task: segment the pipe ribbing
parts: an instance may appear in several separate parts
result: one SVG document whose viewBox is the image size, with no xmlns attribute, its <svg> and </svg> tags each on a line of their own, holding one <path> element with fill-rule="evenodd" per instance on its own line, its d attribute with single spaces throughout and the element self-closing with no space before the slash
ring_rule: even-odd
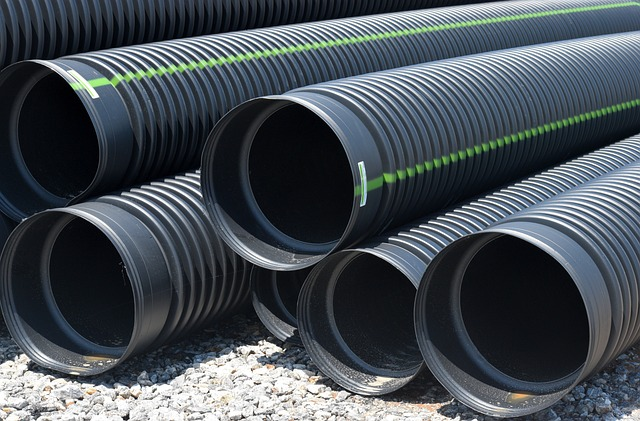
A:
<svg viewBox="0 0 640 421">
<path fill-rule="evenodd" d="M 640 131 L 640 33 L 634 32 L 481 54 L 376 73 L 301 88 L 284 95 L 256 99 L 243 104 L 225 116 L 214 129 L 203 155 L 203 187 L 205 202 L 224 240 L 239 254 L 259 266 L 283 271 L 312 266 L 331 252 L 502 183 L 575 155 Z"/>
<path fill-rule="evenodd" d="M 635 162 L 507 218 L 486 230 L 459 240 L 446 247 L 428 268 L 416 298 L 416 331 L 421 351 L 434 374 L 454 396 L 471 407 L 484 413 L 503 417 L 524 415 L 550 406 L 581 381 L 601 369 L 640 338 L 639 307 L 640 239 L 640 164 Z"/>
<path fill-rule="evenodd" d="M 108 370 L 132 356 L 166 344 L 232 313 L 245 309 L 249 303 L 249 281 L 250 265 L 226 247 L 216 235 L 201 199 L 199 173 L 188 173 L 69 207 L 44 211 L 24 220 L 12 233 L 0 259 L 0 302 L 7 326 L 17 344 L 34 362 L 51 369 L 77 375 L 94 375 Z"/>
<path fill-rule="evenodd" d="M 416 289 L 434 257 L 448 245 L 466 235 L 479 232 L 511 215 L 577 187 L 615 170 L 640 161 L 640 136 L 634 136 L 514 184 L 442 214 L 425 218 L 366 242 L 358 247 L 337 252 L 316 265 L 307 279 L 299 295 L 298 308 L 298 321 L 299 333 L 312 360 L 327 375 L 343 387 L 356 393 L 377 395 L 393 391 L 410 381 L 423 367 L 421 355 L 416 340 L 412 315 Z M 448 270 L 457 267 L 456 261 L 450 259 L 449 265 L 441 265 Z M 394 367 L 383 366 L 384 361 L 395 361 Z M 570 342 L 575 338 L 567 333 L 566 340 Z M 388 297 L 395 297 L 392 303 Z"/>
<path fill-rule="evenodd" d="M 113 2 L 60 0 L 53 2 L 42 0 L 12 0 L 0 2 L 0 69 L 19 61 L 36 58 L 49 59 L 75 53 L 164 40 L 287 24 L 416 9 L 461 4 L 476 3 L 480 0 L 406 0 L 402 1 L 382 0 L 336 0 L 332 1 L 312 0 L 270 0 L 255 2 L 240 0 L 227 1 L 223 0 L 164 0 L 160 1 L 132 0 L 124 2 Z"/>
<path fill-rule="evenodd" d="M 571 1 L 519 1 L 366 17 L 215 35 L 71 56 L 51 61 L 28 61 L 8 67 L 0 75 L 0 97 L 12 99 L 0 102 L 0 163 L 7 176 L 0 179 L 0 208 L 16 221 L 40 210 L 65 205 L 89 196 L 197 167 L 205 140 L 215 122 L 234 106 L 256 96 L 279 93 L 301 86 L 342 77 L 438 59 L 527 44 L 640 29 L 640 6 L 635 2 L 605 0 Z"/>
</svg>

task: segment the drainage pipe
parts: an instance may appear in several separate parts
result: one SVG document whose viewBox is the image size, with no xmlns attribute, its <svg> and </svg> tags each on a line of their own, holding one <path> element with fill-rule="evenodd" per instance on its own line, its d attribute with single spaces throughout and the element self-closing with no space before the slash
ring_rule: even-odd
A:
<svg viewBox="0 0 640 421">
<path fill-rule="evenodd" d="M 12 233 L 0 259 L 0 303 L 7 326 L 15 341 L 34 362 L 47 368 L 75 375 L 94 375 L 109 370 L 132 356 L 174 341 L 223 317 L 244 310 L 249 304 L 249 264 L 228 249 L 216 235 L 201 199 L 199 173 L 188 173 L 69 207 L 44 211 L 24 220 Z"/>
<path fill-rule="evenodd" d="M 260 98 L 247 102 L 226 115 L 214 129 L 203 154 L 203 187 L 205 202 L 224 241 L 243 257 L 261 267 L 278 270 L 293 270 L 313 265 L 330 253 L 528 173 L 640 131 L 640 31 L 481 54 L 375 73 L 302 88 L 283 95 Z"/>
<path fill-rule="evenodd" d="M 461 239 L 447 246 L 428 268 L 417 293 L 415 310 L 416 330 L 419 346 L 431 371 L 455 397 L 475 410 L 495 416 L 508 417 L 528 414 L 550 406 L 580 382 L 601 369 L 640 339 L 640 213 L 640 163 L 636 162 L 509 217 L 486 230 Z"/>
<path fill-rule="evenodd" d="M 287 24 L 433 7 L 459 4 L 476 3 L 480 0 L 406 0 L 402 1 L 382 0 L 336 0 L 329 2 L 321 0 L 265 0 L 258 2 L 243 0 L 164 0 L 160 1 L 130 0 L 125 2 L 83 1 L 61 0 L 53 2 L 45 0 L 7 0 L 0 3 L 0 69 L 19 61 L 36 58 L 49 59 L 69 54 L 164 40 Z"/>
<path fill-rule="evenodd" d="M 356 18 L 215 35 L 83 54 L 50 61 L 26 61 L 6 68 L 0 75 L 0 161 L 5 175 L 0 180 L 0 209 L 16 221 L 42 210 L 64 206 L 90 196 L 198 167 L 204 143 L 214 124 L 233 107 L 257 96 L 282 93 L 297 87 L 348 76 L 467 54 L 557 40 L 640 29 L 640 3 L 618 0 L 557 0 L 553 1 L 515 1 Z"/>
<path fill-rule="evenodd" d="M 416 291 L 427 269 L 436 255 L 454 241 L 466 235 L 479 232 L 509 216 L 598 178 L 612 171 L 640 162 L 640 135 L 614 144 L 499 190 L 449 211 L 422 219 L 351 249 L 344 250 L 329 256 L 317 265 L 308 277 L 299 295 L 298 308 L 299 333 L 311 358 L 320 370 L 344 388 L 356 393 L 368 395 L 379 395 L 391 392 L 403 386 L 416 376 L 424 366 L 414 331 L 413 310 Z M 568 334 L 565 339 L 558 337 L 558 350 L 574 337 Z M 443 268 L 454 271 L 457 265 L 453 258 Z M 438 313 L 430 313 L 430 317 L 437 317 Z M 443 328 L 441 334 L 450 334 Z M 523 260 L 514 258 L 520 264 Z M 427 308 L 425 303 L 419 308 Z"/>
</svg>

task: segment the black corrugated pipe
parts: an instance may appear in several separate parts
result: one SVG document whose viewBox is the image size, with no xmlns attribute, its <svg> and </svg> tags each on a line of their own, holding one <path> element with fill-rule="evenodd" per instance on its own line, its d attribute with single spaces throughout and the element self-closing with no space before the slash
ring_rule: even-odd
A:
<svg viewBox="0 0 640 421">
<path fill-rule="evenodd" d="M 15 341 L 34 362 L 51 369 L 77 375 L 92 375 L 104 372 L 134 355 L 166 344 L 232 313 L 244 310 L 249 304 L 249 281 L 250 265 L 226 247 L 216 234 L 202 202 L 199 173 L 188 173 L 70 207 L 44 211 L 23 221 L 10 236 L 0 259 L 0 303 L 7 326 Z"/>
<path fill-rule="evenodd" d="M 245 103 L 226 115 L 213 131 L 203 155 L 203 189 L 206 204 L 223 239 L 240 255 L 262 267 L 279 270 L 299 269 L 316 263 L 329 253 L 503 183 L 575 155 L 640 131 L 640 31 L 481 54 L 387 71 L 301 88 L 284 95 L 256 99 Z"/>
<path fill-rule="evenodd" d="M 298 333 L 297 310 L 297 302 L 299 293 L 311 268 L 302 269 L 298 271 L 274 271 L 254 266 L 251 275 L 251 292 L 253 307 L 259 318 L 265 326 L 277 339 L 296 345 L 303 345 Z"/>
<path fill-rule="evenodd" d="M 496 49 L 590 35 L 640 29 L 640 5 L 636 2 L 604 0 L 572 0 L 568 1 L 518 1 L 367 17 L 224 34 L 72 56 L 52 61 L 29 61 L 12 65 L 0 74 L 0 160 L 5 176 L 0 178 L 0 208 L 16 221 L 43 209 L 62 206 L 95 194 L 197 167 L 207 135 L 222 115 L 238 104 L 257 96 L 284 92 L 303 85 L 416 63 Z"/>
<path fill-rule="evenodd" d="M 640 163 L 634 163 L 503 220 L 484 231 L 458 240 L 444 249 L 429 266 L 417 293 L 415 319 L 419 345 L 428 365 L 436 376 L 455 397 L 474 409 L 493 416 L 508 417 L 525 415 L 552 405 L 581 381 L 602 368 L 640 339 Z"/>
<path fill-rule="evenodd" d="M 156 41 L 287 24 L 433 7 L 461 4 L 477 3 L 481 0 L 313 0 L 264 0 L 260 1 L 240 0 L 164 0 L 158 1 L 134 0 L 111 2 L 92 0 L 87 1 L 63 0 L 6 0 L 0 3 L 0 69 L 12 63 L 33 58 L 49 59 L 69 54 Z"/>
<path fill-rule="evenodd" d="M 355 248 L 341 251 L 327 257 L 314 268 L 304 284 L 298 300 L 299 333 L 311 358 L 319 368 L 341 386 L 356 393 L 374 395 L 388 393 L 408 383 L 424 366 L 414 331 L 413 312 L 416 290 L 429 264 L 443 248 L 465 235 L 478 232 L 515 213 L 623 167 L 640 162 L 640 136 L 634 136 L 499 190 L 445 213 L 428 217 L 369 241 Z M 571 344 L 575 337 L 568 334 L 557 339 L 553 346 L 560 350 Z M 566 298 L 560 294 L 548 298 L 549 303 Z M 450 260 L 447 269 L 456 269 L 456 262 Z M 524 262 L 513 255 L 512 259 L 517 265 Z M 442 335 L 451 334 L 442 329 Z M 540 320 L 547 322 L 540 314 Z M 514 323 L 521 320 L 514 317 Z"/>
</svg>

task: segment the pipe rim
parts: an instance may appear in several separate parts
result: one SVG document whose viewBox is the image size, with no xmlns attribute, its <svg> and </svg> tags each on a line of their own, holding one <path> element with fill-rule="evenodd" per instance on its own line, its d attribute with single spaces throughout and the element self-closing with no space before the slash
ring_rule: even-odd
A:
<svg viewBox="0 0 640 421">
<path fill-rule="evenodd" d="M 398 364 L 395 368 L 376 366 L 373 360 L 367 361 L 369 355 L 365 356 L 361 349 L 370 348 L 373 342 L 363 343 L 360 351 L 352 349 L 353 341 L 346 340 L 340 331 L 334 311 L 333 295 L 340 277 L 351 264 L 359 259 L 374 259 L 389 270 L 396 271 L 399 279 L 407 282 L 405 286 L 415 291 L 415 286 L 408 277 L 390 263 L 365 249 L 361 251 L 348 249 L 331 255 L 315 266 L 307 278 L 300 293 L 298 301 L 298 313 L 299 333 L 303 343 L 313 362 L 328 376 L 343 388 L 355 393 L 372 396 L 384 395 L 399 389 L 411 381 L 426 367 L 416 343 L 414 361 L 406 357 L 407 346 L 397 350 L 397 355 L 388 359 L 397 362 L 402 361 L 403 367 Z M 405 300 L 412 316 L 413 300 Z M 375 352 L 383 355 L 384 345 Z M 413 327 L 411 323 L 410 335 L 413 339 Z M 390 323 L 396 330 L 398 325 Z"/>
<path fill-rule="evenodd" d="M 304 281 L 310 271 L 310 267 L 299 271 L 279 272 L 271 271 L 254 265 L 251 270 L 250 279 L 251 299 L 253 307 L 258 317 L 267 329 L 279 340 L 293 344 L 303 346 L 298 331 L 298 322 L 296 309 L 298 296 Z"/>
<path fill-rule="evenodd" d="M 475 410 L 495 417 L 514 417 L 532 414 L 550 406 L 559 400 L 597 367 L 606 350 L 610 331 L 611 307 L 609 301 L 599 302 L 593 298 L 599 294 L 607 295 L 606 285 L 596 265 L 581 247 L 566 235 L 538 224 L 522 223 L 515 224 L 503 223 L 494 228 L 466 236 L 454 242 L 439 253 L 428 268 L 418 289 L 414 311 L 416 335 L 423 356 L 432 373 L 454 397 Z M 462 330 L 461 339 L 456 335 L 455 341 L 468 341 L 469 348 L 478 352 L 470 356 L 458 345 L 442 345 L 442 347 L 451 346 L 448 355 L 464 355 L 457 362 L 450 360 L 433 338 L 432 331 L 437 323 L 428 314 L 429 305 L 434 303 L 435 298 L 429 299 L 434 284 L 440 277 L 443 285 L 448 280 L 456 285 L 444 293 L 456 295 L 468 265 L 480 250 L 494 240 L 507 237 L 516 239 L 537 248 L 559 264 L 573 282 L 583 303 L 587 322 L 589 342 L 585 353 L 584 361 L 571 372 L 552 381 L 527 381 L 507 375 L 487 361 L 471 339 L 463 326 L 457 326 Z M 460 364 L 470 366 L 477 374 L 469 374 L 469 368 L 461 368 Z M 443 270 L 458 272 L 449 276 L 441 274 Z M 489 364 L 490 367 L 479 367 L 478 364 Z M 574 248 L 571 253 L 566 248 Z M 488 381 L 479 377 L 489 377 Z M 459 269 L 452 269 L 456 264 Z"/>
<path fill-rule="evenodd" d="M 275 96 L 253 99 L 235 108 L 219 121 L 211 133 L 205 146 L 202 161 L 202 185 L 205 204 L 223 240 L 238 254 L 252 263 L 270 270 L 296 270 L 310 267 L 338 248 L 353 243 L 364 236 L 362 231 L 369 227 L 367 222 L 374 218 L 381 194 L 377 191 L 363 195 L 359 194 L 361 181 L 370 174 L 382 174 L 380 160 L 369 133 L 348 109 L 337 102 L 327 98 L 302 96 Z M 295 238 L 275 225 L 265 214 L 249 184 L 232 184 L 239 180 L 247 181 L 250 172 L 245 163 L 238 171 L 238 163 L 248 162 L 242 157 L 248 157 L 256 135 L 272 116 L 287 109 L 293 109 L 319 125 L 330 137 L 340 157 L 344 179 L 348 178 L 349 204 L 343 199 L 340 229 L 331 228 L 335 235 L 315 241 L 307 239 Z M 312 221 L 315 232 L 320 233 L 330 229 L 319 225 L 319 221 Z M 326 208 L 326 201 L 316 209 Z M 253 124 L 247 129 L 247 121 Z M 362 144 L 370 146 L 363 149 Z"/>
<path fill-rule="evenodd" d="M 33 214 L 47 209 L 69 205 L 97 191 L 103 191 L 117 186 L 122 178 L 122 171 L 129 163 L 133 146 L 133 137 L 128 116 L 122 99 L 113 86 L 109 84 L 94 89 L 84 88 L 91 86 L 87 80 L 100 74 L 88 66 L 75 62 L 61 60 L 54 62 L 39 60 L 30 60 L 11 65 L 0 73 L 0 97 L 12 99 L 0 105 L 0 134 L 7 140 L 1 143 L 0 163 L 8 174 L 0 182 L 0 209 L 14 220 L 19 221 Z M 64 101 L 59 103 L 48 95 L 53 90 L 59 93 L 56 97 L 62 97 Z M 50 124 L 57 124 L 55 130 L 46 133 Z M 48 101 L 37 100 L 39 95 L 47 95 Z M 80 165 L 82 172 L 76 171 Z"/>
<path fill-rule="evenodd" d="M 168 271 L 162 263 L 156 268 L 149 268 L 150 261 L 140 257 L 141 248 L 132 243 L 133 237 L 129 237 L 116 222 L 103 214 L 105 210 L 118 213 L 118 209 L 110 205 L 98 204 L 88 206 L 84 209 L 70 208 L 48 210 L 37 214 L 25 220 L 13 231 L 0 258 L 0 304 L 7 327 L 18 346 L 36 363 L 46 368 L 73 375 L 86 376 L 100 374 L 113 368 L 132 356 L 145 350 L 159 336 L 170 309 L 171 289 Z M 133 316 L 129 335 L 122 346 L 110 346 L 98 343 L 87 338 L 68 319 L 56 300 L 48 270 L 43 265 L 49 265 L 49 260 L 61 233 L 76 221 L 84 225 L 101 237 L 99 241 L 107 241 L 122 260 L 119 270 L 125 270 L 130 286 Z M 16 298 L 22 288 L 23 293 L 35 294 L 44 306 L 40 307 L 45 318 L 49 318 L 48 326 L 37 321 L 32 327 L 27 316 L 33 309 L 33 303 L 27 308 Z M 18 274 L 15 263 L 21 259 L 28 265 L 38 261 L 37 270 L 41 275 L 31 283 L 36 291 L 24 291 L 29 289 Z M 154 240 L 148 231 L 145 236 L 151 241 L 144 245 L 148 250 Z M 49 240 L 42 242 L 37 230 L 44 231 Z M 32 246 L 38 242 L 42 243 L 41 248 L 35 250 Z M 141 227 L 139 232 L 145 232 L 147 228 Z"/>
</svg>

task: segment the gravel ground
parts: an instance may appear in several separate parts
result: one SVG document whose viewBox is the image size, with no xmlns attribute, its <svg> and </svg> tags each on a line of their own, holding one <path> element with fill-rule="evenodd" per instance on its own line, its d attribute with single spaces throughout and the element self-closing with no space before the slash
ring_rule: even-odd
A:
<svg viewBox="0 0 640 421">
<path fill-rule="evenodd" d="M 256 420 L 493 420 L 475 413 L 456 401 L 427 373 L 396 393 L 382 397 L 361 397 L 345 391 L 321 374 L 311 362 L 303 349 L 285 346 L 270 335 L 252 314 L 237 316 L 184 341 L 128 361 L 105 375 L 88 378 L 68 376 L 40 368 L 30 361 L 11 340 L 4 324 L 0 319 L 0 419 L 19 420 Z M 624 354 L 608 369 L 578 386 L 555 407 L 522 420 L 592 419 L 597 420 L 640 419 L 640 345 Z"/>
</svg>

